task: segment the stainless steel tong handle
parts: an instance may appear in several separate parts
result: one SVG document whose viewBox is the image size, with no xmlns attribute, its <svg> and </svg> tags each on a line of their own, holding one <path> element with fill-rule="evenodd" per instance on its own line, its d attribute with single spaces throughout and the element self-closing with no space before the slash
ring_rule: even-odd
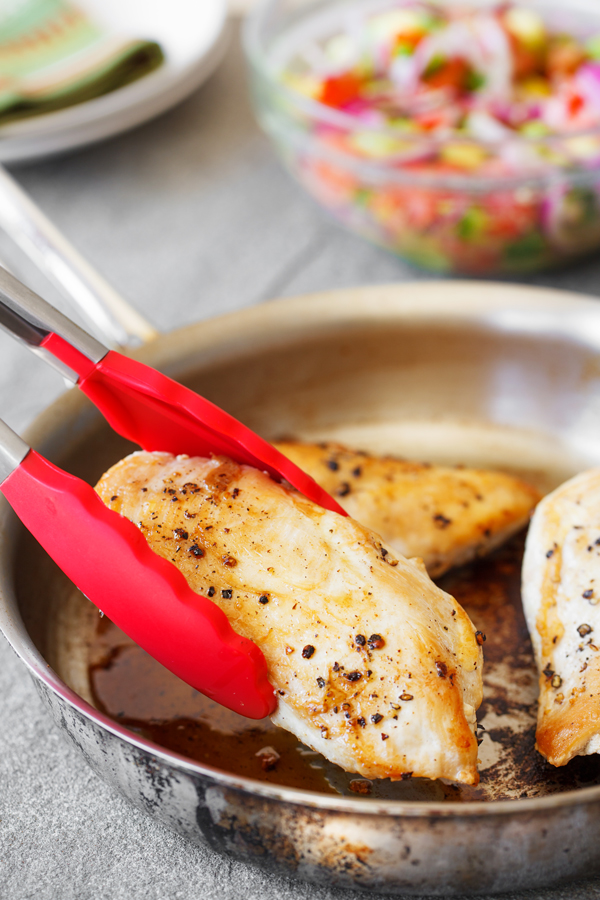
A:
<svg viewBox="0 0 600 900">
<path fill-rule="evenodd" d="M 108 352 L 107 348 L 40 297 L 0 266 L 0 327 L 23 342 L 31 349 L 42 354 L 46 360 L 51 362 L 59 371 L 73 382 L 77 381 L 77 375 L 50 355 L 43 352 L 42 342 L 51 334 L 57 334 L 94 363 L 99 362 Z"/>
<path fill-rule="evenodd" d="M 149 322 L 132 307 L 97 273 L 39 209 L 8 173 L 0 165 L 0 226 L 24 251 L 41 271 L 45 273 L 76 306 L 94 331 L 100 334 L 109 346 L 121 346 L 148 341 L 156 337 L 158 333 Z"/>
<path fill-rule="evenodd" d="M 9 426 L 0 419 L 0 486 L 4 481 L 18 467 L 29 452 L 30 448 Z"/>
</svg>

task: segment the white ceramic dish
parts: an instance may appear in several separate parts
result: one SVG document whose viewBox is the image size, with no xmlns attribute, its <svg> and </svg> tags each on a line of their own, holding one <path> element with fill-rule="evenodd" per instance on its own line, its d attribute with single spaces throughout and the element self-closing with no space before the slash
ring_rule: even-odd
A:
<svg viewBox="0 0 600 900">
<path fill-rule="evenodd" d="M 79 0 L 80 6 L 109 30 L 139 38 L 153 39 L 160 43 L 165 54 L 165 63 L 153 73 L 118 90 L 95 99 L 63 110 L 10 123 L 0 128 L 0 162 L 16 162 L 36 159 L 73 149 L 110 137 L 132 128 L 160 114 L 180 102 L 201 85 L 217 66 L 225 50 L 227 33 L 227 0 L 128 0 Z"/>
</svg>

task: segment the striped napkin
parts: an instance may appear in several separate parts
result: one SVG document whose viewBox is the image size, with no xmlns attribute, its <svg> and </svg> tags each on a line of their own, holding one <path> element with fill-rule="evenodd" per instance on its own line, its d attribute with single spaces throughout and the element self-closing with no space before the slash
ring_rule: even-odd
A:
<svg viewBox="0 0 600 900">
<path fill-rule="evenodd" d="M 0 125 L 13 120 L 56 110 L 89 100 L 117 89 L 143 76 L 158 67 L 164 61 L 160 45 L 152 41 L 136 40 L 106 33 L 81 10 L 66 0 L 0 0 Z"/>
</svg>

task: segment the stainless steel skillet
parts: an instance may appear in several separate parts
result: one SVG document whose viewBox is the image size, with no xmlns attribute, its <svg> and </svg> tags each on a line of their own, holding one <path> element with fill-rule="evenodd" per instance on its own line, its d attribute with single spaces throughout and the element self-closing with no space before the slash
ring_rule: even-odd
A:
<svg viewBox="0 0 600 900">
<path fill-rule="evenodd" d="M 600 463 L 600 306 L 593 300 L 557 292 L 474 283 L 440 282 L 343 291 L 268 304 L 158 338 L 135 354 L 193 386 L 270 438 L 287 434 L 344 439 L 356 445 L 432 459 L 496 465 L 528 471 L 549 487 L 583 466 Z M 201 765 L 146 741 L 92 708 L 85 668 L 86 605 L 1 507 L 0 626 L 27 666 L 52 715 L 97 772 L 138 806 L 189 839 L 274 872 L 322 883 L 399 894 L 483 893 L 534 886 L 592 874 L 600 869 L 600 772 L 597 764 L 569 783 L 536 783 L 537 795 L 521 799 L 513 777 L 498 764 L 529 726 L 536 685 L 526 662 L 507 644 L 506 657 L 486 665 L 487 700 L 505 700 L 488 706 L 486 715 L 509 739 L 487 740 L 481 747 L 484 772 L 496 768 L 489 795 L 512 798 L 448 803 L 440 789 L 413 785 L 407 793 L 368 798 L 323 795 L 264 784 Z M 27 436 L 39 450 L 83 477 L 94 478 L 126 448 L 110 433 L 84 399 L 68 393 L 39 418 Z M 528 782 L 520 792 L 535 792 Z"/>
</svg>

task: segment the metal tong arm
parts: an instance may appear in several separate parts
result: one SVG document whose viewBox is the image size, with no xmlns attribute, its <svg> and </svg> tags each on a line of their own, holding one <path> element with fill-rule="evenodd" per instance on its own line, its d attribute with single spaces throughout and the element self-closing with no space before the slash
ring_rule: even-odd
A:
<svg viewBox="0 0 600 900">
<path fill-rule="evenodd" d="M 81 255 L 66 238 L 44 214 L 14 179 L 0 165 L 0 226 L 23 250 L 40 270 L 46 274 L 75 306 L 89 323 L 92 330 L 102 336 L 108 346 L 114 347 L 146 342 L 158 336 L 158 332 L 140 313 L 124 300 Z"/>
<path fill-rule="evenodd" d="M 95 366 L 108 352 L 107 348 L 11 275 L 0 266 L 0 326 L 9 333 L 50 362 L 73 383 L 77 383 L 79 376 L 75 370 L 81 368 L 82 357 Z"/>
<path fill-rule="evenodd" d="M 30 448 L 5 422 L 0 419 L 0 485 L 15 471 L 29 452 Z"/>
</svg>

